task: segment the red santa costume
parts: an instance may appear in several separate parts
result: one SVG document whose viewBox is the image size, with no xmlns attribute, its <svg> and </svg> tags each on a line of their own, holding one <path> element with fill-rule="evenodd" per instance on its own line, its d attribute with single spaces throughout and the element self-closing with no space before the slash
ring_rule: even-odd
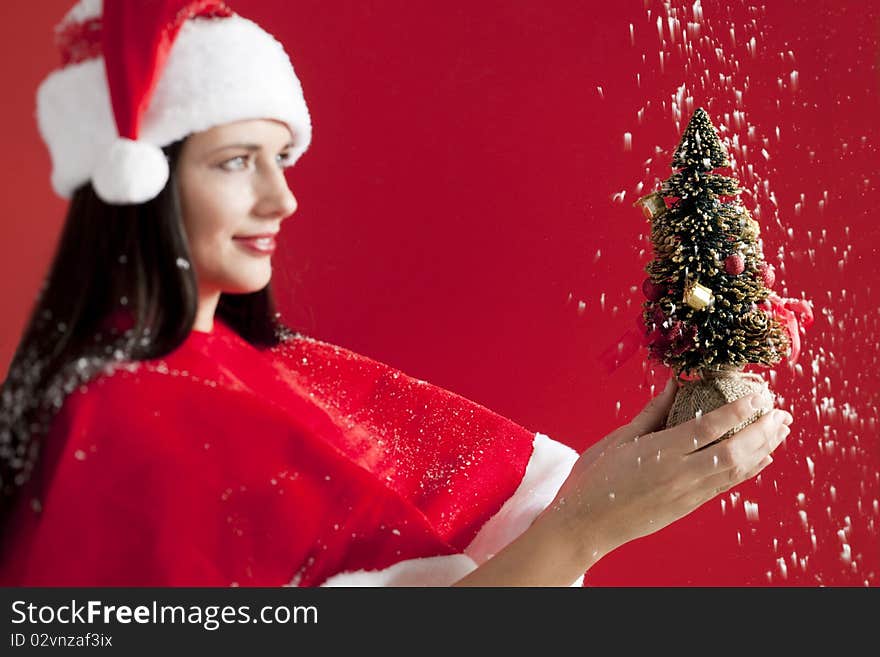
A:
<svg viewBox="0 0 880 657">
<path fill-rule="evenodd" d="M 578 455 L 569 447 L 526 429 L 472 401 L 343 348 L 294 333 L 269 350 L 254 347 L 218 318 L 211 333 L 192 331 L 183 344 L 163 359 L 116 363 L 68 395 L 45 437 L 40 467 L 20 491 L 3 535 L 0 576 L 2 586 L 444 586 L 454 583 L 520 535 L 555 496 Z M 38 93 L 38 120 L 53 159 L 53 186 L 64 197 L 88 180 L 108 203 L 137 203 L 154 197 L 167 181 L 169 169 L 159 148 L 192 132 L 237 119 L 269 117 L 287 122 L 296 138 L 294 158 L 306 151 L 312 127 L 298 81 L 283 47 L 262 29 L 232 12 L 223 2 L 158 0 L 148 8 L 119 0 L 82 0 L 57 29 L 66 65 L 48 78 Z"/>
<path fill-rule="evenodd" d="M 272 349 L 258 350 L 217 319 L 212 333 L 193 331 L 183 345 L 164 359 L 120 364 L 70 394 L 53 424 L 40 472 L 22 491 L 8 535 L 13 540 L 0 569 L 2 585 L 268 586 L 279 585 L 448 585 L 461 578 L 520 534 L 553 498 L 577 456 L 569 447 L 527 430 L 476 403 L 348 350 L 298 334 Z"/>
</svg>

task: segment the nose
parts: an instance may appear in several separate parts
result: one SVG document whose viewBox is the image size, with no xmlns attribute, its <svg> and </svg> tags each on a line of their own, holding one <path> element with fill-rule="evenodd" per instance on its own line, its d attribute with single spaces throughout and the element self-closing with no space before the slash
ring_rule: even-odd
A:
<svg viewBox="0 0 880 657">
<path fill-rule="evenodd" d="M 283 219 L 293 214 L 298 206 L 296 199 L 289 187 L 283 170 L 276 165 L 263 175 L 259 176 L 258 187 L 256 191 L 257 205 L 254 212 L 258 216 L 273 219 Z"/>
</svg>

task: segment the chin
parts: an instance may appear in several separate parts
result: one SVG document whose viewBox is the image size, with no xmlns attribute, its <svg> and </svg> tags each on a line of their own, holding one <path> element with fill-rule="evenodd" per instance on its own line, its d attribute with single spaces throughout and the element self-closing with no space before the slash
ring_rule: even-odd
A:
<svg viewBox="0 0 880 657">
<path fill-rule="evenodd" d="M 230 281 L 228 285 L 223 286 L 224 293 L 231 294 L 248 294 L 257 292 L 263 289 L 270 283 L 271 276 L 256 278 L 250 278 L 246 280 L 242 280 Z"/>
</svg>

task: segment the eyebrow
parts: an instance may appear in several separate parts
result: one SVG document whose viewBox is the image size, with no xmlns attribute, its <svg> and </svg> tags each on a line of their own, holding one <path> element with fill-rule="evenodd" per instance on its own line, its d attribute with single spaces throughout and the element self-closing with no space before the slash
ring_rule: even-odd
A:
<svg viewBox="0 0 880 657">
<path fill-rule="evenodd" d="M 251 152 L 260 150 L 262 146 L 258 144 L 244 143 L 232 143 L 234 144 L 229 144 L 213 149 L 206 154 L 210 155 L 219 151 L 232 148 L 240 148 Z M 295 144 L 291 140 L 280 149 L 282 150 L 290 148 Z"/>
</svg>

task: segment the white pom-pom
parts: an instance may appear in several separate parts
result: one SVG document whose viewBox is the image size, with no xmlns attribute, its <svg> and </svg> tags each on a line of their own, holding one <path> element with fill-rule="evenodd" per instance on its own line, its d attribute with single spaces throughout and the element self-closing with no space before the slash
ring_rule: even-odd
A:
<svg viewBox="0 0 880 657">
<path fill-rule="evenodd" d="M 164 187 L 169 177 L 168 161 L 159 147 L 148 143 L 124 138 L 118 138 L 100 160 L 92 175 L 92 184 L 98 196 L 108 204 L 131 204 L 142 203 L 156 197 Z"/>
</svg>

